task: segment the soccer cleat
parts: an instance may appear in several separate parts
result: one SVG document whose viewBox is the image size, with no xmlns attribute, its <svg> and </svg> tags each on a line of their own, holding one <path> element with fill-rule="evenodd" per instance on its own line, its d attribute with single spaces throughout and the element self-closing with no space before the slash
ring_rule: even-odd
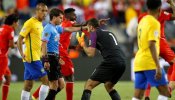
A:
<svg viewBox="0 0 175 100">
<path fill-rule="evenodd" d="M 32 97 L 32 100 L 36 100 L 38 99 L 33 96 Z"/>
<path fill-rule="evenodd" d="M 149 97 L 145 97 L 145 100 L 150 100 L 150 98 Z"/>
</svg>

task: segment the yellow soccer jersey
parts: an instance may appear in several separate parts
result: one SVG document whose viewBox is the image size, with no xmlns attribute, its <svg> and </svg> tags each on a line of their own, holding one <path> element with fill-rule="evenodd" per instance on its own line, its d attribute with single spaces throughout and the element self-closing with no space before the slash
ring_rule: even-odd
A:
<svg viewBox="0 0 175 100">
<path fill-rule="evenodd" d="M 143 17 L 138 26 L 137 32 L 138 48 L 139 48 L 137 53 L 135 57 L 134 66 L 134 70 L 135 72 L 138 71 L 151 70 L 156 69 L 156 65 L 152 57 L 149 47 L 149 41 L 153 40 L 157 42 L 156 43 L 157 56 L 159 56 L 159 52 L 160 52 L 159 48 L 160 48 L 159 44 L 160 34 L 160 24 L 153 16 L 149 15 L 148 15 L 144 17 Z"/>
<path fill-rule="evenodd" d="M 33 17 L 31 18 L 25 22 L 23 28 L 21 30 L 20 35 L 24 37 L 25 41 L 25 47 L 24 54 L 26 55 L 26 59 L 29 61 L 35 61 L 40 60 L 41 52 L 41 38 L 43 29 L 42 22 L 38 21 L 35 17 Z"/>
</svg>

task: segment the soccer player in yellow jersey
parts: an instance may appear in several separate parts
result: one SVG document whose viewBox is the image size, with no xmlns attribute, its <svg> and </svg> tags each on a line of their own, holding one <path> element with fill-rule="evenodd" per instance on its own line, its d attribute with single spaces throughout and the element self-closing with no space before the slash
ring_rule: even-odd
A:
<svg viewBox="0 0 175 100">
<path fill-rule="evenodd" d="M 49 87 L 48 86 L 48 78 L 43 66 L 40 59 L 41 55 L 41 42 L 42 44 L 41 38 L 43 29 L 42 22 L 45 18 L 48 11 L 48 10 L 47 6 L 43 3 L 39 3 L 36 7 L 36 12 L 35 16 L 31 18 L 25 22 L 23 27 L 21 30 L 18 40 L 17 44 L 18 48 L 23 60 L 25 68 L 24 73 L 24 88 L 22 91 L 21 96 L 21 100 L 29 100 L 30 94 L 30 90 L 31 90 L 33 85 L 33 81 L 39 78 L 42 82 L 41 88 L 39 94 L 39 100 L 45 100 L 46 97 L 48 92 Z M 23 40 L 25 40 L 25 49 L 23 53 L 23 51 L 22 44 L 23 46 Z"/>
<path fill-rule="evenodd" d="M 153 86 L 157 87 L 158 91 L 159 91 L 159 95 L 157 100 L 168 100 L 168 96 L 169 98 L 171 95 L 168 90 L 168 88 L 166 80 L 164 75 L 165 73 L 161 70 L 159 62 L 159 50 L 160 30 L 160 24 L 157 20 L 158 17 L 160 12 L 161 0 L 147 0 L 148 15 L 142 18 L 138 26 L 138 30 L 137 34 L 138 40 L 138 45 L 139 49 L 136 55 L 134 63 L 135 81 L 135 89 L 134 98 L 133 96 L 132 100 L 141 100 L 143 96 L 145 90 L 147 86 L 147 83 L 150 83 L 152 87 Z"/>
</svg>

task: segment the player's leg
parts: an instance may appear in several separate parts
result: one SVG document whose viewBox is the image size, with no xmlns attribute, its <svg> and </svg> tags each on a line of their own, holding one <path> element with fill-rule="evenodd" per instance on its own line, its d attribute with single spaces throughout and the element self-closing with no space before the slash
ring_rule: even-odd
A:
<svg viewBox="0 0 175 100">
<path fill-rule="evenodd" d="M 8 68 L 8 58 L 6 57 L 0 57 L 0 68 L 1 66 L 0 75 L 0 87 L 2 84 L 4 74 L 5 75 Z M 8 82 L 6 84 L 8 85 L 4 85 L 3 83 L 2 90 L 2 100 L 6 100 L 8 92 L 8 90 L 9 86 L 8 88 L 10 82 L 10 78 L 8 81 L 8 78 L 6 82 Z M 9 73 L 9 75 L 10 75 L 10 74 Z"/>
<path fill-rule="evenodd" d="M 175 54 L 173 50 L 172 50 L 168 44 L 168 43 L 165 38 L 160 38 L 160 56 L 166 60 L 164 61 L 166 61 L 170 64 L 170 68 L 169 66 L 167 73 L 169 82 L 169 86 L 172 90 L 173 89 L 175 88 L 175 78 L 173 74 L 175 71 Z"/>
<path fill-rule="evenodd" d="M 30 96 L 30 92 L 33 86 L 33 80 L 25 80 L 24 83 L 24 87 L 21 93 L 21 100 L 29 100 Z"/>
<path fill-rule="evenodd" d="M 114 65 L 112 64 L 114 66 L 109 66 L 112 68 L 108 70 L 107 69 L 105 73 L 107 74 L 102 77 L 108 76 L 110 80 L 109 81 L 107 77 L 106 80 L 108 80 L 108 81 L 104 83 L 104 85 L 112 100 L 121 100 L 120 96 L 117 91 L 118 90 L 116 90 L 113 88 L 114 86 L 119 80 L 123 74 L 125 70 L 125 63 L 118 63 L 117 66 L 117 68 L 115 64 Z"/>
<path fill-rule="evenodd" d="M 66 63 L 63 65 L 61 65 L 61 71 L 65 79 L 66 83 L 66 100 L 73 100 L 73 96 L 74 82 L 74 68 L 73 64 L 71 60 L 68 56 L 64 56 L 63 58 L 62 56 L 62 60 Z"/>
<path fill-rule="evenodd" d="M 60 65 L 58 63 L 58 56 L 50 55 L 49 54 L 49 58 L 50 70 L 46 72 L 48 73 L 49 85 L 50 89 L 48 94 L 46 98 L 46 100 L 53 100 L 54 99 L 56 95 L 61 89 L 57 88 L 59 87 L 58 81 L 65 81 L 60 79 L 59 79 L 61 75 L 60 69 Z"/>
<path fill-rule="evenodd" d="M 92 89 L 96 87 L 96 86 L 100 84 L 100 82 L 98 81 L 96 81 L 89 79 L 88 80 L 85 84 L 84 90 L 82 95 L 81 100 L 90 100 L 91 93 Z"/>
<path fill-rule="evenodd" d="M 41 86 L 41 84 L 37 89 L 32 95 L 32 98 L 33 100 L 37 100 L 38 96 L 39 98 L 39 93 Z"/>
<path fill-rule="evenodd" d="M 64 77 L 66 82 L 66 100 L 73 100 L 73 94 L 74 80 L 74 75 L 68 75 L 70 76 L 66 76 Z"/>
<path fill-rule="evenodd" d="M 145 71 L 140 71 L 142 72 L 135 72 L 135 83 L 134 81 L 135 85 L 134 96 L 132 99 L 133 100 L 141 100 L 143 98 L 144 92 L 146 88 L 147 84 L 147 80 L 145 75 L 144 72 Z"/>
<path fill-rule="evenodd" d="M 150 100 L 149 95 L 150 97 L 151 86 L 148 82 L 147 87 L 144 94 L 145 100 Z"/>
<path fill-rule="evenodd" d="M 3 83 L 2 90 L 2 100 L 7 100 L 9 89 L 11 78 L 11 72 L 7 66 L 7 69 L 5 75 L 4 74 L 5 82 Z"/>
<path fill-rule="evenodd" d="M 151 86 L 157 87 L 158 91 L 159 91 L 159 95 L 157 100 L 168 100 L 168 97 L 172 96 L 171 95 L 168 89 L 168 85 L 167 87 L 168 84 L 165 77 L 165 72 L 163 68 L 162 70 L 162 74 L 161 79 L 157 80 L 155 78 L 156 70 L 149 70 L 144 72 L 148 81 L 148 84 L 149 82 Z"/>
</svg>

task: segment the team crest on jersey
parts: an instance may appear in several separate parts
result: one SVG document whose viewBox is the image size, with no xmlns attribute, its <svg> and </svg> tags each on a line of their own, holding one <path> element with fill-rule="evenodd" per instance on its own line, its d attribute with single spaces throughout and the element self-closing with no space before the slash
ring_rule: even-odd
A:
<svg viewBox="0 0 175 100">
<path fill-rule="evenodd" d="M 154 36 L 157 37 L 158 37 L 159 33 L 156 29 L 154 32 Z"/>
</svg>

